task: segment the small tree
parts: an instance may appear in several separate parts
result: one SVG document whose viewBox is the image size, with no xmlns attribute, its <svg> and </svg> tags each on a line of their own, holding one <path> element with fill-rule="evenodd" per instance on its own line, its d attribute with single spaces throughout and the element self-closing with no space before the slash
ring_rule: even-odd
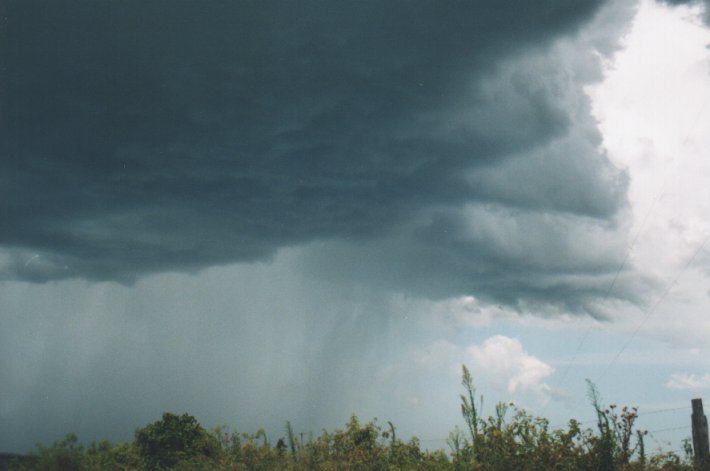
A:
<svg viewBox="0 0 710 471">
<path fill-rule="evenodd" d="M 38 444 L 38 451 L 30 455 L 30 459 L 22 466 L 18 469 L 50 471 L 73 471 L 85 469 L 83 446 L 79 443 L 76 435 L 72 433 L 68 433 L 62 440 L 56 442 L 47 448 Z"/>
<path fill-rule="evenodd" d="M 203 428 L 193 416 L 187 414 L 177 415 L 167 412 L 163 414 L 162 419 L 137 430 L 135 434 L 135 444 L 148 470 L 155 470 L 171 468 L 182 462 L 191 461 L 205 461 L 215 459 L 219 453 L 219 445 L 216 439 Z"/>
<path fill-rule="evenodd" d="M 477 407 L 475 398 L 476 390 L 470 372 L 466 366 L 462 364 L 462 384 L 465 390 L 465 394 L 460 394 L 461 402 L 461 413 L 468 427 L 471 438 L 470 450 L 471 456 L 475 463 L 476 457 L 477 452 L 476 448 L 479 437 L 479 430 L 480 414 L 483 404 L 483 397 L 481 396 Z"/>
</svg>

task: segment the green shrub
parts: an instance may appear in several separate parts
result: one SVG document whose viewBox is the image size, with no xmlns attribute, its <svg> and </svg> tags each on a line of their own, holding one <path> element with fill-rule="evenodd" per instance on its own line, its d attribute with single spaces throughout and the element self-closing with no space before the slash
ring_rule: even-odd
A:
<svg viewBox="0 0 710 471">
<path fill-rule="evenodd" d="M 193 467 L 197 468 L 217 460 L 220 450 L 219 442 L 203 428 L 194 417 L 187 414 L 177 415 L 167 412 L 163 414 L 162 419 L 137 430 L 135 434 L 135 445 L 148 471 L 173 468 L 180 464 L 188 463 Z"/>
</svg>

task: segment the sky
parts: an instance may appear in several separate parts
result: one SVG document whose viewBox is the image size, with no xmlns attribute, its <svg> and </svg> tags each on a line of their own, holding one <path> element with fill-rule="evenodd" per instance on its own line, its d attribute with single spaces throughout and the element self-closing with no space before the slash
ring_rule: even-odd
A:
<svg viewBox="0 0 710 471">
<path fill-rule="evenodd" d="M 397 425 L 401 436 L 417 435 L 426 448 L 441 448 L 453 427 L 463 425 L 458 406 L 461 366 L 467 364 L 489 415 L 498 401 L 513 402 L 561 427 L 572 417 L 594 426 L 585 378 L 595 382 L 604 402 L 639 406 L 639 425 L 651 432 L 647 449 L 679 449 L 681 439 L 690 436 L 690 400 L 710 391 L 710 241 L 710 11 L 700 2 L 549 0 L 538 1 L 295 2 L 77 1 L 65 5 L 9 0 L 0 13 L 0 451 L 23 451 L 75 431 L 81 440 L 131 441 L 134 429 L 158 419 L 164 411 L 193 413 L 206 428 L 224 424 L 247 433 L 263 427 L 273 437 L 283 436 L 287 419 L 299 433 L 343 426 L 351 414 Z"/>
</svg>

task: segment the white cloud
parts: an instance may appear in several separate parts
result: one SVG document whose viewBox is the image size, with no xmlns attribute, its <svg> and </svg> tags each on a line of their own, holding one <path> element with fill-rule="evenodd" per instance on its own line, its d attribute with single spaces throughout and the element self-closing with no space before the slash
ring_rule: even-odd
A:
<svg viewBox="0 0 710 471">
<path fill-rule="evenodd" d="M 702 248 L 710 232 L 710 161 L 707 157 L 710 141 L 706 130 L 710 125 L 710 78 L 708 74 L 710 30 L 700 23 L 701 10 L 696 7 L 671 8 L 651 1 L 642 1 L 631 32 L 625 39 L 626 48 L 618 53 L 606 71 L 604 82 L 587 88 L 603 137 L 603 145 L 614 164 L 628 171 L 630 177 L 628 193 L 631 242 L 626 250 L 627 256 L 619 258 L 621 273 L 634 270 L 657 282 L 656 287 L 646 293 L 647 304 L 639 306 L 640 312 L 629 306 L 615 306 L 608 310 L 614 319 L 613 330 L 639 332 L 641 336 L 660 338 L 672 345 L 702 349 L 710 329 L 706 313 L 710 307 L 710 300 L 707 295 L 709 258 L 704 257 L 708 247 Z M 679 384 L 680 376 L 668 384 Z M 619 288 L 615 283 L 611 295 Z"/>
<path fill-rule="evenodd" d="M 677 390 L 706 389 L 710 389 L 710 374 L 707 374 L 700 376 L 694 374 L 682 373 L 676 373 L 671 375 L 670 380 L 665 385 L 667 388 Z"/>
<path fill-rule="evenodd" d="M 477 371 L 482 371 L 498 382 L 505 383 L 508 391 L 513 393 L 519 390 L 528 391 L 544 392 L 549 388 L 541 381 L 554 372 L 554 368 L 537 358 L 527 353 L 518 340 L 500 335 L 496 335 L 485 340 L 482 344 L 469 347 L 466 351 L 467 355 L 472 361 Z"/>
</svg>

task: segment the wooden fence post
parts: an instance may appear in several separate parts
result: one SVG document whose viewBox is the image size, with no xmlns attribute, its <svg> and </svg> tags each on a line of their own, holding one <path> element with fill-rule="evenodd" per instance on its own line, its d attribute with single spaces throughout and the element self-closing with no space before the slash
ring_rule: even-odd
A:
<svg viewBox="0 0 710 471">
<path fill-rule="evenodd" d="M 707 419 L 703 411 L 702 399 L 698 398 L 691 401 L 692 407 L 692 432 L 694 455 L 697 469 L 704 470 L 710 470 L 710 444 L 708 436 L 708 426 Z"/>
</svg>

